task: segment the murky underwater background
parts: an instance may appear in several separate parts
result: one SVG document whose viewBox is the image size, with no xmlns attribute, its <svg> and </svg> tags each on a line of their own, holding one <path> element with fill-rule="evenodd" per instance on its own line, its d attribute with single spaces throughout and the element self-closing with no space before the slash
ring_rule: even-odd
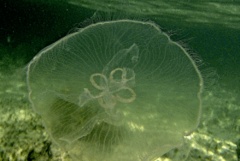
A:
<svg viewBox="0 0 240 161">
<path fill-rule="evenodd" d="M 40 1 L 32 0 L 7 0 L 0 2 L 0 98 L 0 160 L 6 161 L 19 160 L 62 160 L 60 159 L 70 160 L 67 154 L 61 152 L 57 146 L 53 144 L 44 129 L 42 125 L 40 117 L 34 113 L 28 101 L 27 95 L 25 67 L 30 60 L 43 48 L 68 34 L 72 30 L 77 27 L 87 25 L 82 22 L 92 16 L 97 10 L 101 11 L 116 12 L 124 12 L 139 19 L 152 20 L 162 27 L 162 30 L 170 34 L 172 39 L 179 42 L 192 53 L 196 53 L 200 58 L 195 58 L 201 64 L 200 68 L 205 80 L 205 88 L 203 96 L 203 109 L 202 120 L 198 129 L 191 135 L 185 138 L 185 144 L 182 148 L 174 150 L 164 155 L 160 160 L 200 160 L 238 160 L 240 156 L 240 65 L 240 6 L 236 1 L 228 2 L 226 1 L 193 3 L 187 2 L 170 2 L 162 0 L 139 1 L 129 0 L 124 3 L 121 1 L 100 1 L 74 0 L 70 1 L 64 0 Z"/>
</svg>

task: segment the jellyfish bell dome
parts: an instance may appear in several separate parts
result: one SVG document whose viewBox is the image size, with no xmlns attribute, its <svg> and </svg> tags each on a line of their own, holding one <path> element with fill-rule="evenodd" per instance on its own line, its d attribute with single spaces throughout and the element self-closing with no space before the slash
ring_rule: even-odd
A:
<svg viewBox="0 0 240 161">
<path fill-rule="evenodd" d="M 42 118 L 47 131 L 55 143 L 68 152 L 74 160 L 89 161 L 97 161 L 101 160 L 108 161 L 127 161 L 154 160 L 170 150 L 181 145 L 183 141 L 183 136 L 192 132 L 198 125 L 201 112 L 201 95 L 203 83 L 201 75 L 194 61 L 183 47 L 173 41 L 155 23 L 123 19 L 95 23 L 66 36 L 39 52 L 28 65 L 27 80 L 29 91 L 29 97 L 34 109 Z"/>
</svg>

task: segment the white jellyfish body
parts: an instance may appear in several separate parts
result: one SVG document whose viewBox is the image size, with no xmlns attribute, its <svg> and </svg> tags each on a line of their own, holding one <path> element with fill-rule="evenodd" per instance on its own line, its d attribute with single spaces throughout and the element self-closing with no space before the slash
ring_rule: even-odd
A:
<svg viewBox="0 0 240 161">
<path fill-rule="evenodd" d="M 178 44 L 172 41 L 169 36 L 160 30 L 158 26 L 152 23 L 132 20 L 116 20 L 96 23 L 86 27 L 61 39 L 38 53 L 28 66 L 27 79 L 29 91 L 29 97 L 35 111 L 42 116 L 46 128 L 55 143 L 67 150 L 74 160 L 91 161 L 97 161 L 101 160 L 108 161 L 131 161 L 154 160 L 170 150 L 182 144 L 183 136 L 193 131 L 198 125 L 201 112 L 201 96 L 203 81 L 197 66 L 187 52 Z"/>
</svg>

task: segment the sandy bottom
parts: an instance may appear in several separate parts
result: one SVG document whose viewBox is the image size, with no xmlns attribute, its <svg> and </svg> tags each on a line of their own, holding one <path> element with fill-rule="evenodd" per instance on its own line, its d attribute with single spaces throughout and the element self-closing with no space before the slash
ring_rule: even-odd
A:
<svg viewBox="0 0 240 161">
<path fill-rule="evenodd" d="M 52 143 L 41 122 L 41 118 L 37 115 L 33 111 L 27 97 L 27 89 L 25 81 L 25 73 L 24 69 L 19 69 L 10 75 L 0 73 L 0 160 L 5 161 L 24 161 L 28 160 L 47 161 L 71 160 L 67 153 L 62 152 L 56 145 Z M 172 150 L 157 161 L 183 160 L 190 161 L 216 161 L 230 161 L 237 161 L 237 150 L 239 154 L 240 152 L 239 146 L 240 142 L 240 118 L 238 117 L 240 112 L 240 106 L 237 100 L 237 94 L 232 91 L 227 91 L 219 87 L 214 87 L 205 91 L 203 99 L 204 104 L 202 120 L 198 129 L 193 133 L 191 135 L 184 138 L 185 142 L 182 148 Z"/>
</svg>

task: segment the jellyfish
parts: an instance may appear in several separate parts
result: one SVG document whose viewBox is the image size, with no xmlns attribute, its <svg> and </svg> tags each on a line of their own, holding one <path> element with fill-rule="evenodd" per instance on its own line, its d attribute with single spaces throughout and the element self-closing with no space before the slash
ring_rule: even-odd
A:
<svg viewBox="0 0 240 161">
<path fill-rule="evenodd" d="M 130 68 L 119 68 L 113 69 L 110 73 L 108 79 L 105 74 L 106 74 L 108 70 L 113 68 L 113 66 L 116 66 L 122 60 L 127 60 L 126 56 L 130 54 L 130 52 L 134 53 L 130 56 L 132 63 L 136 63 L 136 60 L 138 56 L 138 48 L 135 43 L 128 49 L 124 49 L 117 53 L 104 68 L 102 73 L 95 73 L 90 76 L 90 81 L 93 86 L 97 89 L 102 91 L 101 93 L 96 96 L 93 96 L 88 89 L 84 88 L 84 92 L 80 95 L 79 105 L 82 106 L 88 101 L 92 99 L 98 99 L 99 104 L 103 107 L 109 109 L 114 108 L 115 104 L 116 106 L 116 101 L 118 101 L 124 103 L 129 103 L 135 100 L 136 96 L 136 95 L 133 89 L 130 87 L 134 85 L 134 82 L 135 78 L 134 71 Z M 119 93 L 124 90 L 129 92 L 131 96 L 129 98 L 125 98 L 118 94 Z M 99 77 L 100 84 L 96 83 L 96 77 Z M 120 72 L 121 72 L 120 77 L 116 74 Z M 127 65 L 131 65 L 131 63 Z"/>
<path fill-rule="evenodd" d="M 94 23 L 66 36 L 40 51 L 28 65 L 27 78 L 29 93 L 29 99 L 34 109 L 41 117 L 45 127 L 53 142 L 57 144 L 64 150 L 68 151 L 73 160 L 90 161 L 97 161 L 101 160 L 108 161 L 144 161 L 154 160 L 171 150 L 182 145 L 184 136 L 189 134 L 197 128 L 201 114 L 201 96 L 203 85 L 203 80 L 200 72 L 196 64 L 187 51 L 179 44 L 175 42 L 154 23 L 135 20 L 121 19 Z"/>
</svg>

